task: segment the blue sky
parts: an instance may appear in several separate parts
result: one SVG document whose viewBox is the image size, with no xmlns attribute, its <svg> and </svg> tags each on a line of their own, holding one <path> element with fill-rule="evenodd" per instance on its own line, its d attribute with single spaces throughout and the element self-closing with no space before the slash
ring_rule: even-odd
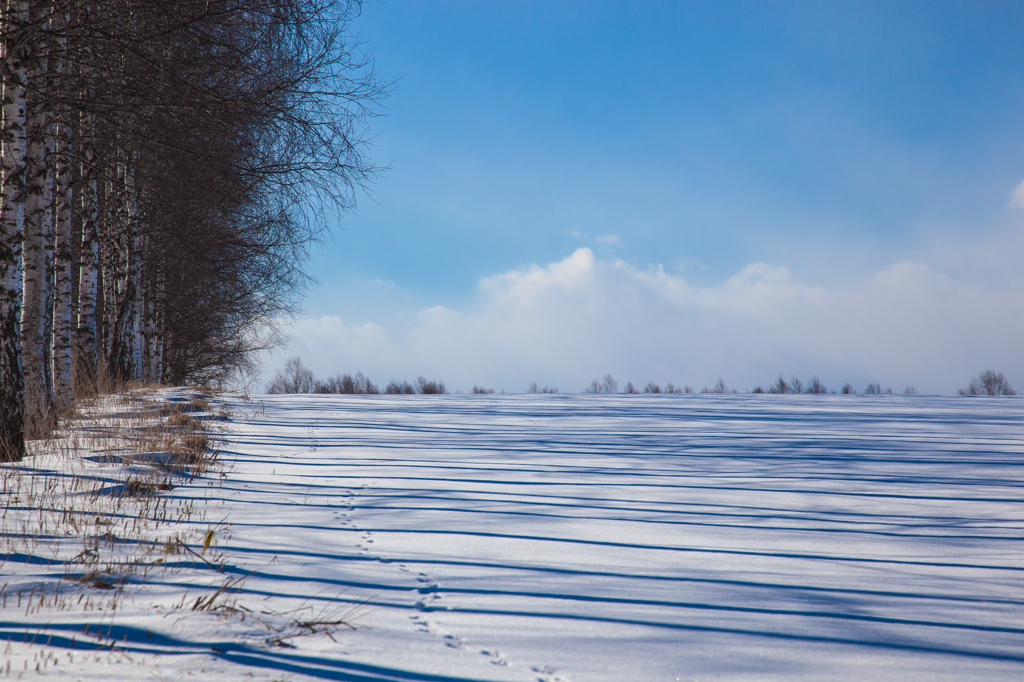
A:
<svg viewBox="0 0 1024 682">
<path fill-rule="evenodd" d="M 374 121 L 373 160 L 389 167 L 314 257 L 310 268 L 321 284 L 305 301 L 305 316 L 291 327 L 291 343 L 267 359 L 267 374 L 296 353 L 320 374 L 361 370 L 380 382 L 426 374 L 465 392 L 475 383 L 519 392 L 534 380 L 574 392 L 607 371 L 624 381 L 711 384 L 720 376 L 741 390 L 790 374 L 817 375 L 829 384 L 874 382 L 949 393 L 983 368 L 995 367 L 1023 385 L 1024 290 L 1018 264 L 1024 244 L 1024 189 L 1017 207 L 1012 194 L 1024 179 L 1024 5 L 1017 3 L 404 2 L 369 2 L 356 23 L 383 77 L 399 79 L 382 116 Z"/>
</svg>

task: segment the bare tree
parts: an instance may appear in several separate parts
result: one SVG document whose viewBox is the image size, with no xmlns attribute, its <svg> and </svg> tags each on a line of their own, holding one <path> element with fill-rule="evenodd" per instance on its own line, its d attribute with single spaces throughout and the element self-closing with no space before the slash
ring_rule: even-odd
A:
<svg viewBox="0 0 1024 682">
<path fill-rule="evenodd" d="M 447 392 L 444 383 L 441 381 L 429 381 L 422 376 L 417 378 L 417 391 L 421 394 L 446 394 Z"/>
<path fill-rule="evenodd" d="M 817 376 L 813 376 L 805 388 L 804 393 L 809 394 L 827 394 L 829 389 L 819 380 Z"/>
<path fill-rule="evenodd" d="M 24 412 L 21 334 L 23 267 L 22 245 L 25 211 L 24 197 L 27 156 L 26 119 L 26 57 L 19 29 L 28 23 L 28 0 L 5 0 L 0 15 L 0 73 L 3 85 L 2 109 L 3 121 L 0 169 L 0 298 L 0 461 L 20 460 L 24 454 Z"/>
<path fill-rule="evenodd" d="M 719 394 L 736 393 L 736 389 L 730 389 L 726 384 L 724 379 L 720 378 L 712 388 L 704 387 L 700 393 L 710 393 Z"/>
<path fill-rule="evenodd" d="M 386 387 L 384 392 L 387 394 L 396 395 L 411 395 L 416 393 L 416 388 L 406 381 L 400 383 L 392 379 Z"/>
<path fill-rule="evenodd" d="M 380 392 L 377 386 L 360 372 L 353 376 L 347 373 L 340 374 L 323 381 L 317 380 L 315 384 L 314 393 L 327 394 L 379 394 Z"/>
<path fill-rule="evenodd" d="M 987 395 L 991 396 L 1008 395 L 1017 395 L 1003 374 L 992 370 L 986 370 L 976 377 L 972 379 L 968 387 L 958 389 L 959 395 Z"/>
<path fill-rule="evenodd" d="M 367 120 L 375 114 L 374 103 L 387 92 L 349 27 L 361 8 L 360 0 L 70 0 L 65 2 L 5 0 L 0 5 L 0 68 L 3 78 L 3 128 L 0 140 L 0 458 L 21 458 L 25 433 L 45 432 L 52 412 L 72 405 L 75 390 L 88 390 L 101 374 L 118 380 L 218 382 L 253 368 L 254 352 L 280 343 L 274 322 L 294 312 L 309 279 L 303 270 L 310 246 L 323 235 L 329 214 L 354 206 L 355 193 L 377 171 L 364 155 Z"/>
<path fill-rule="evenodd" d="M 273 379 L 267 386 L 267 392 L 273 394 L 305 394 L 314 392 L 316 383 L 313 373 L 303 365 L 300 358 L 296 356 L 287 360 L 283 369 L 278 371 Z"/>
<path fill-rule="evenodd" d="M 618 389 L 618 383 L 610 373 L 607 373 L 601 381 L 596 380 L 592 381 L 590 385 L 584 389 L 584 392 L 589 393 L 616 393 Z"/>
</svg>

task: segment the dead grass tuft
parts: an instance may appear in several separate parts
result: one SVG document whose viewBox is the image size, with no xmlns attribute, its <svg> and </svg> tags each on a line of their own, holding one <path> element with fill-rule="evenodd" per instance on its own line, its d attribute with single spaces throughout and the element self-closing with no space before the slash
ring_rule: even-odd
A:
<svg viewBox="0 0 1024 682">
<path fill-rule="evenodd" d="M 209 411 L 210 407 L 209 402 L 203 398 L 195 397 L 190 400 L 189 405 L 189 410 L 193 412 L 204 412 Z"/>
<path fill-rule="evenodd" d="M 205 497 L 163 495 L 182 483 L 207 473 L 217 465 L 216 435 L 209 422 L 195 417 L 195 412 L 210 411 L 212 394 L 196 393 L 175 400 L 160 395 L 153 387 L 137 387 L 119 394 L 79 394 L 77 414 L 63 416 L 44 440 L 31 441 L 24 461 L 0 464 L 0 567 L 11 555 L 45 556 L 48 564 L 58 567 L 51 580 L 44 577 L 28 595 L 27 614 L 45 609 L 66 610 L 79 603 L 84 610 L 116 610 L 125 593 L 123 587 L 134 575 L 143 579 L 152 571 L 218 570 L 224 559 L 210 540 L 226 526 L 209 522 Z M 104 591 L 106 597 L 88 596 L 72 604 L 59 583 L 67 581 Z M 203 610 L 219 611 L 228 587 L 216 594 Z M 185 555 L 192 560 L 167 562 L 169 555 Z"/>
<path fill-rule="evenodd" d="M 166 491 L 174 489 L 175 486 L 169 483 L 166 479 L 158 482 L 141 478 L 136 476 L 126 480 L 124 487 L 124 495 L 135 496 L 155 494 L 159 491 Z"/>
<path fill-rule="evenodd" d="M 88 585 L 97 589 L 110 590 L 123 581 L 123 579 L 119 579 L 109 576 L 97 571 L 91 571 L 84 574 L 76 576 L 68 576 L 68 579 L 77 582 Z"/>
<path fill-rule="evenodd" d="M 185 412 L 172 411 L 164 422 L 164 426 L 175 427 L 184 427 L 202 431 L 205 428 L 201 422 Z"/>
</svg>

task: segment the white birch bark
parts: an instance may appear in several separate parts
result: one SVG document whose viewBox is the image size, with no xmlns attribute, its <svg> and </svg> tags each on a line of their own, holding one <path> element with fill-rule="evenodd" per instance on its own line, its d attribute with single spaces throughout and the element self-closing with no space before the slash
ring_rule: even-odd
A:
<svg viewBox="0 0 1024 682">
<path fill-rule="evenodd" d="M 164 383 L 164 367 L 163 358 L 165 339 L 165 330 L 164 323 L 165 317 L 164 288 L 163 275 L 161 270 L 157 267 L 156 272 L 153 302 L 153 321 L 152 356 L 152 367 L 151 371 L 154 381 L 158 383 Z"/>
<path fill-rule="evenodd" d="M 96 120 L 93 114 L 86 112 L 80 114 L 78 119 L 79 179 L 80 242 L 79 247 L 77 314 L 75 347 L 77 359 L 75 380 L 82 383 L 76 390 L 90 393 L 97 388 L 100 355 L 99 342 L 98 305 L 100 262 L 99 237 L 100 195 Z M 96 77 L 91 46 L 86 43 L 81 46 L 82 58 L 76 67 L 78 74 L 89 77 Z M 94 88 L 75 84 L 77 98 L 84 102 L 94 101 L 96 93 Z M 92 7 L 87 4 L 76 9 L 79 19 L 88 22 Z M 86 77 L 81 82 L 89 82 Z"/>
<path fill-rule="evenodd" d="M 98 237 L 99 203 L 95 145 L 95 122 L 92 116 L 82 116 L 81 145 L 83 158 L 81 175 L 83 179 L 82 190 L 79 194 L 80 201 L 81 239 L 79 250 L 79 272 L 77 314 L 77 337 L 78 365 L 76 377 L 89 383 L 90 390 L 94 388 L 98 367 L 99 358 L 97 316 L 97 301 L 99 278 L 99 241 Z"/>
<path fill-rule="evenodd" d="M 134 166 L 126 169 L 125 178 L 126 211 L 129 230 L 130 255 L 128 273 L 131 308 L 127 333 L 131 355 L 129 360 L 130 378 L 138 380 L 144 380 L 143 361 L 143 353 L 144 337 L 143 320 L 145 309 L 144 293 L 142 283 L 143 256 L 144 250 L 144 237 L 140 233 L 138 199 L 136 191 Z"/>
<path fill-rule="evenodd" d="M 71 159 L 73 132 L 69 124 L 70 112 L 61 111 L 68 118 L 55 124 L 53 144 L 54 149 L 53 164 L 55 179 L 53 210 L 54 258 L 53 304 L 51 326 L 51 371 L 54 405 L 59 414 L 69 411 L 74 405 L 72 350 L 72 290 L 72 196 Z M 66 72 L 66 38 L 63 34 L 69 18 L 61 12 L 55 18 L 55 44 L 54 89 L 61 97 L 67 94 Z"/>
<path fill-rule="evenodd" d="M 21 49 L 10 49 L 17 41 L 0 40 L 3 91 L 2 98 L 2 136 L 0 140 L 0 461 L 20 460 L 24 453 L 24 420 L 20 325 L 22 302 L 22 245 L 25 211 L 24 201 L 27 146 L 26 141 L 26 70 Z M 8 29 L 5 36 L 11 36 L 11 27 L 17 22 L 28 22 L 28 3 L 24 0 L 4 2 L 0 7 L 2 25 Z"/>
<path fill-rule="evenodd" d="M 144 299 L 145 303 L 144 334 L 144 379 L 149 382 L 162 383 L 163 377 L 163 290 L 162 274 L 159 264 L 147 258 L 147 268 L 143 279 L 145 292 Z"/>
<path fill-rule="evenodd" d="M 55 180 L 56 170 L 53 162 L 55 150 L 55 126 L 52 112 L 48 109 L 45 114 L 43 161 L 46 171 L 42 199 L 44 207 L 42 227 L 43 249 L 43 270 L 45 279 L 43 286 L 42 330 L 44 367 L 43 372 L 48 413 L 55 415 L 54 378 L 51 370 L 53 361 L 53 322 L 55 291 Z"/>
<path fill-rule="evenodd" d="M 129 268 L 131 257 L 130 249 L 131 245 L 127 208 L 125 175 L 126 167 L 123 162 L 117 161 L 115 181 L 112 193 L 114 204 L 112 215 L 113 220 L 109 227 L 110 232 L 112 269 L 111 338 L 111 347 L 110 354 L 114 377 L 120 381 L 130 377 L 130 358 L 131 340 L 128 332 L 132 314 L 133 293 L 129 291 L 131 283 Z"/>
<path fill-rule="evenodd" d="M 115 306 L 115 280 L 116 234 L 114 227 L 115 212 L 112 208 L 115 201 L 112 182 L 106 179 L 103 183 L 103 202 L 97 227 L 100 231 L 99 235 L 102 290 L 102 327 L 100 331 L 101 347 L 100 362 L 105 373 L 109 375 L 113 373 L 114 330 L 116 317 Z"/>
<path fill-rule="evenodd" d="M 68 156 L 71 144 L 71 131 L 67 125 L 60 125 L 57 139 L 63 148 L 58 148 L 55 158 L 56 182 L 54 207 L 55 211 L 54 238 L 54 266 L 51 368 L 55 408 L 62 414 L 74 407 L 74 394 L 72 369 L 72 200 L 71 166 Z"/>
</svg>

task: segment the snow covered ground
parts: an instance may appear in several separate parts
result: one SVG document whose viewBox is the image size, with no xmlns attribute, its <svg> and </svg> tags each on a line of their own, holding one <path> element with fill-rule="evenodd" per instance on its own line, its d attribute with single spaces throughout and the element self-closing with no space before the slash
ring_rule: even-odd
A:
<svg viewBox="0 0 1024 682">
<path fill-rule="evenodd" d="M 1024 399 L 925 396 L 487 395 L 483 396 L 261 396 L 251 404 L 229 399 L 234 415 L 221 445 L 225 469 L 159 494 L 177 504 L 205 498 L 204 524 L 217 531 L 208 551 L 215 566 L 192 560 L 129 584 L 115 612 L 4 605 L 0 635 L 11 671 L 59 675 L 89 679 L 261 679 L 443 682 L 450 680 L 934 679 L 1024 679 Z M 30 557 L 0 567 L 25 591 L 49 569 Z M 80 632 L 89 622 L 104 633 L 95 642 Z M 77 585 L 75 595 L 103 592 Z M 189 610 L 202 597 L 209 609 Z"/>
</svg>

